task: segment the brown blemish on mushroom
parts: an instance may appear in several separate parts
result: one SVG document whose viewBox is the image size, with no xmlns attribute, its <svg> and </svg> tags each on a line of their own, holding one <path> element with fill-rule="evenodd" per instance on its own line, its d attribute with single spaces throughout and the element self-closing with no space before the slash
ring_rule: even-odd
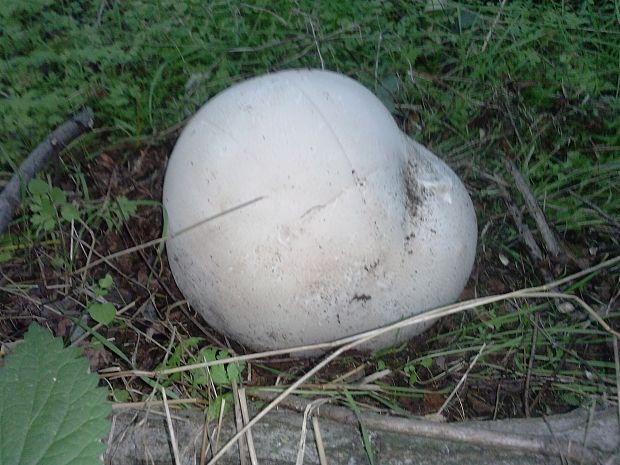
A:
<svg viewBox="0 0 620 465">
<path fill-rule="evenodd" d="M 358 294 L 356 293 L 350 301 L 350 303 L 357 301 L 366 302 L 372 299 L 373 298 L 369 295 L 365 294 Z"/>
<path fill-rule="evenodd" d="M 406 207 L 410 217 L 415 218 L 418 212 L 418 207 L 422 204 L 421 189 L 417 181 L 417 166 L 412 161 L 408 161 L 403 174 Z"/>
</svg>

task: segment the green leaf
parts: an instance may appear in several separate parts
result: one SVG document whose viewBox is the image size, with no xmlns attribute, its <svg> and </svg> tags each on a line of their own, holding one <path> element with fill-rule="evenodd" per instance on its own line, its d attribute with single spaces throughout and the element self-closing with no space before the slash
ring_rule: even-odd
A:
<svg viewBox="0 0 620 465">
<path fill-rule="evenodd" d="M 49 218 L 54 218 L 56 213 L 56 210 L 50 199 L 46 197 L 44 197 L 40 199 L 39 206 L 39 210 L 40 214 Z"/>
<path fill-rule="evenodd" d="M 54 229 L 55 223 L 54 219 L 50 218 L 46 218 L 44 222 L 43 223 L 43 229 L 46 231 L 50 231 Z"/>
<path fill-rule="evenodd" d="M 229 385 L 234 380 L 238 383 L 242 382 L 241 381 L 241 370 L 244 368 L 238 367 L 240 366 L 236 363 L 226 364 L 226 371 L 228 379 Z"/>
<path fill-rule="evenodd" d="M 121 211 L 122 215 L 121 221 L 127 221 L 131 216 L 135 215 L 138 206 L 138 202 L 127 199 L 125 196 L 119 196 L 116 200 Z"/>
<path fill-rule="evenodd" d="M 210 373 L 212 381 L 216 385 L 229 385 L 230 383 L 226 371 L 225 365 L 221 364 L 221 365 L 210 366 Z M 209 355 L 205 356 L 205 360 L 214 360 L 214 358 L 210 358 L 209 353 L 211 351 L 215 352 L 215 349 L 207 349 L 206 351 Z M 218 359 L 225 358 L 220 356 L 219 356 Z"/>
<path fill-rule="evenodd" d="M 429 369 L 432 364 L 432 358 L 428 357 L 427 357 L 420 360 L 420 365 L 423 367 Z"/>
<path fill-rule="evenodd" d="M 233 379 L 240 382 L 241 378 L 241 373 L 245 367 L 244 363 L 227 364 L 215 365 L 208 368 L 193 370 L 193 383 L 197 386 L 201 386 L 206 385 L 210 382 L 217 386 L 227 386 L 231 385 Z M 194 364 L 226 359 L 231 356 L 227 351 L 218 349 L 211 347 L 207 347 L 200 350 L 197 355 L 190 360 L 190 364 Z"/>
<path fill-rule="evenodd" d="M 52 187 L 52 188 L 49 194 L 52 201 L 58 204 L 61 204 L 66 203 L 66 196 L 65 194 L 60 188 L 56 187 Z"/>
<path fill-rule="evenodd" d="M 48 183 L 40 179 L 35 178 L 30 181 L 28 185 L 28 189 L 32 195 L 36 195 L 40 196 L 48 193 L 49 189 Z"/>
<path fill-rule="evenodd" d="M 31 220 L 32 224 L 36 226 L 42 224 L 44 221 L 44 217 L 39 214 L 34 214 L 31 218 Z"/>
<path fill-rule="evenodd" d="M 88 305 L 88 311 L 91 317 L 97 322 L 106 325 L 110 324 L 114 319 L 116 315 L 116 309 L 114 305 L 108 302 L 103 303 L 95 302 Z"/>
<path fill-rule="evenodd" d="M 9 262 L 12 258 L 13 257 L 13 253 L 10 251 L 0 251 L 0 264 Z"/>
<path fill-rule="evenodd" d="M 566 392 L 560 395 L 561 398 L 567 405 L 575 407 L 581 406 L 583 402 L 582 401 L 576 393 Z"/>
<path fill-rule="evenodd" d="M 114 389 L 113 392 L 114 399 L 118 402 L 127 402 L 131 399 L 130 398 L 129 392 L 125 389 Z"/>
<path fill-rule="evenodd" d="M 58 269 L 62 269 L 66 264 L 66 259 L 62 256 L 55 256 L 57 257 L 52 257 L 50 260 L 50 264 L 54 267 Z"/>
<path fill-rule="evenodd" d="M 106 274 L 103 278 L 99 279 L 98 284 L 100 288 L 106 290 L 110 289 L 113 285 L 114 284 L 113 279 L 110 274 Z"/>
<path fill-rule="evenodd" d="M 225 402 L 224 407 L 224 414 L 226 414 L 234 403 L 232 393 L 225 393 L 217 396 L 210 402 L 206 412 L 208 418 L 213 420 L 219 418 L 220 411 L 222 402 Z"/>
<path fill-rule="evenodd" d="M 106 390 L 98 387 L 98 376 L 88 373 L 88 363 L 75 348 L 64 348 L 61 339 L 52 337 L 48 331 L 33 323 L 26 334 L 23 343 L 18 345 L 14 353 L 7 357 L 5 366 L 0 371 L 0 465 L 82 465 L 103 464 L 101 458 L 106 448 L 101 440 L 108 434 L 110 424 L 106 417 L 110 411 L 110 406 L 106 401 Z"/>
<path fill-rule="evenodd" d="M 416 368 L 414 364 L 407 364 L 403 369 L 404 372 L 409 375 L 409 379 L 408 381 L 410 385 L 414 385 L 418 380 L 419 379 L 418 377 Z"/>
<path fill-rule="evenodd" d="M 79 213 L 76 207 L 71 204 L 64 204 L 61 208 L 61 217 L 67 221 L 74 221 L 79 219 L 80 217 Z"/>
</svg>

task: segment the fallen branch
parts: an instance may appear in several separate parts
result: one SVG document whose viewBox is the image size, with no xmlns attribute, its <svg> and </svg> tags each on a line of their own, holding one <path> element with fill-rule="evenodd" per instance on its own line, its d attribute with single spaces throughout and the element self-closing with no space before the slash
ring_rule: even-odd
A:
<svg viewBox="0 0 620 465">
<path fill-rule="evenodd" d="M 358 415 L 346 408 L 327 404 L 317 409 L 315 415 L 341 423 L 357 426 L 361 418 L 368 430 L 391 432 L 444 441 L 457 442 L 488 448 L 499 448 L 552 457 L 561 457 L 583 463 L 597 463 L 599 456 L 598 451 L 592 450 L 574 441 L 559 438 L 553 435 L 525 434 L 526 429 L 517 433 L 486 430 L 474 425 L 481 425 L 486 422 L 469 422 L 468 426 L 455 423 L 442 423 L 419 419 L 404 418 L 365 412 Z M 298 412 L 303 412 L 312 401 L 296 396 L 291 395 L 280 402 L 280 405 Z M 257 391 L 249 392 L 252 397 L 265 401 L 271 401 L 276 398 L 276 394 Z M 616 421 L 609 409 L 605 415 L 605 422 L 609 421 L 609 429 Z M 565 431 L 573 429 L 578 430 L 582 424 L 577 422 L 570 424 L 570 429 L 565 425 L 558 429 Z"/>
<path fill-rule="evenodd" d="M 547 222 L 544 213 L 540 207 L 522 175 L 514 163 L 507 159 L 505 162 L 508 170 L 513 177 L 517 188 L 523 196 L 526 205 L 530 213 L 533 217 L 541 234 L 547 250 L 553 257 L 557 258 L 563 253 L 560 245 L 553 232 Z"/>
<path fill-rule="evenodd" d="M 90 108 L 86 108 L 58 127 L 42 142 L 35 148 L 21 164 L 16 172 L 0 194 L 0 233 L 4 232 L 12 219 L 15 211 L 19 205 L 21 200 L 20 192 L 29 182 L 45 165 L 49 160 L 55 156 L 73 140 L 82 134 L 92 129 L 94 124 L 93 119 L 93 112 Z"/>
<path fill-rule="evenodd" d="M 513 201 L 506 187 L 500 182 L 496 180 L 500 192 L 517 228 L 520 237 L 521 237 L 527 248 L 530 256 L 535 264 L 540 264 L 543 260 L 542 252 L 536 242 L 532 233 L 524 221 L 521 213 Z"/>
</svg>

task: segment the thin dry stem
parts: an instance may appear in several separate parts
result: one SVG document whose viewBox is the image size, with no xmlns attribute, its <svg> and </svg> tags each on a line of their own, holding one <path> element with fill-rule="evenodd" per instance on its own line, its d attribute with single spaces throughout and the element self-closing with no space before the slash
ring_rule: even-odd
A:
<svg viewBox="0 0 620 465">
<path fill-rule="evenodd" d="M 167 401 L 166 391 L 162 386 L 161 391 L 163 403 L 165 410 L 167 424 L 170 436 L 170 441 L 172 445 L 173 452 L 175 463 L 175 465 L 180 465 L 180 461 L 177 441 L 176 439 L 174 430 Z"/>
<path fill-rule="evenodd" d="M 241 411 L 238 392 L 238 387 L 236 382 L 233 378 L 232 383 L 234 406 L 235 425 L 236 425 L 237 432 L 244 430 L 244 423 Z M 247 450 L 247 444 L 245 436 L 239 435 L 238 441 L 239 459 L 241 465 L 247 465 L 248 462 L 247 457 L 248 457 Z M 228 447 L 228 443 L 221 452 L 219 450 L 218 454 L 224 452 Z M 210 463 L 214 461 L 217 454 L 213 458 Z"/>
<path fill-rule="evenodd" d="M 516 186 L 524 198 L 526 205 L 530 213 L 533 217 L 541 234 L 547 250 L 555 257 L 560 256 L 562 249 L 555 235 L 547 223 L 544 213 L 540 207 L 521 173 L 512 161 L 506 159 L 506 164 L 507 168 L 512 175 Z"/>
<path fill-rule="evenodd" d="M 108 255 L 74 271 L 70 274 L 77 274 L 82 273 L 87 270 L 102 263 L 107 263 L 112 260 L 122 256 L 143 250 L 150 247 L 157 246 L 169 240 L 177 237 L 216 219 L 234 212 L 240 209 L 244 208 L 264 199 L 266 197 L 262 196 L 240 204 L 231 208 L 218 213 L 169 235 L 154 239 L 146 242 Z"/>
<path fill-rule="evenodd" d="M 312 421 L 313 429 L 319 460 L 320 465 L 326 465 L 328 464 L 323 443 L 322 437 L 319 424 L 318 418 L 316 415 L 312 415 Z"/>
<path fill-rule="evenodd" d="M 502 184 L 498 182 L 497 185 L 516 226 L 520 236 L 521 236 L 528 250 L 530 257 L 533 259 L 534 263 L 540 263 L 543 259 L 543 255 L 541 250 L 536 242 L 532 233 L 524 221 L 520 210 L 516 206 L 507 189 Z"/>
<path fill-rule="evenodd" d="M 525 415 L 528 419 L 530 416 L 530 411 L 529 392 L 531 377 L 535 356 L 536 346 L 538 331 L 539 314 L 537 313 L 535 318 L 530 353 L 529 361 L 526 376 L 524 391 L 524 405 Z"/>
<path fill-rule="evenodd" d="M 215 453 L 219 450 L 219 446 L 220 434 L 222 427 L 223 417 L 224 417 L 226 401 L 225 398 L 222 398 L 220 406 L 220 411 L 219 411 L 217 428 L 216 433 L 216 439 L 215 444 L 212 449 L 212 454 L 215 455 Z"/>
<path fill-rule="evenodd" d="M 497 25 L 501 15 L 506 2 L 506 0 L 502 0 L 497 14 L 485 38 L 483 45 L 481 49 L 481 52 L 485 52 L 486 49 L 489 43 L 491 37 Z"/>
<path fill-rule="evenodd" d="M 129 409 L 134 409 L 144 407 L 159 407 L 163 406 L 163 401 L 151 400 L 135 402 L 115 402 L 111 404 L 112 411 L 117 411 Z M 193 398 L 188 398 L 186 399 L 175 399 L 167 400 L 167 404 L 170 406 L 201 405 L 205 404 L 204 400 Z"/>
<path fill-rule="evenodd" d="M 239 388 L 238 391 L 239 405 L 240 405 L 243 422 L 246 425 L 249 421 L 249 410 L 247 404 L 247 400 L 245 390 L 245 388 Z M 246 438 L 250 459 L 251 465 L 258 465 L 257 456 L 252 435 L 252 431 L 251 429 L 247 431 Z"/>
<path fill-rule="evenodd" d="M 616 383 L 617 395 L 618 403 L 617 401 L 618 413 L 618 419 L 620 423 L 620 359 L 618 343 L 618 337 L 616 336 L 612 338 L 612 339 L 616 376 Z"/>
<path fill-rule="evenodd" d="M 451 393 L 436 413 L 437 416 L 440 416 L 445 409 L 449 404 L 460 388 L 464 383 L 468 375 L 472 368 L 476 365 L 477 361 L 482 354 L 486 346 L 486 341 L 481 347 L 479 351 L 472 361 L 467 369 Z"/>
<path fill-rule="evenodd" d="M 208 452 L 210 444 L 209 437 L 209 415 L 205 415 L 205 420 L 204 420 L 202 440 L 201 443 L 200 458 L 199 465 L 205 465 Z"/>
</svg>

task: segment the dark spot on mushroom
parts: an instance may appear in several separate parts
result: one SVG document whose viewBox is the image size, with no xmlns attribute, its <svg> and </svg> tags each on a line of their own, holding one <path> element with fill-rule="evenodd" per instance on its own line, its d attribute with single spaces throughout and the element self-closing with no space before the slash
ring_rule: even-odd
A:
<svg viewBox="0 0 620 465">
<path fill-rule="evenodd" d="M 408 161 L 405 171 L 403 175 L 404 183 L 406 207 L 409 214 L 412 218 L 416 216 L 419 205 L 422 204 L 421 189 L 417 181 L 417 167 L 412 161 Z"/>
<path fill-rule="evenodd" d="M 364 302 L 371 300 L 373 298 L 369 295 L 365 294 L 355 294 L 351 300 L 350 299 L 350 303 L 355 301 L 359 301 Z"/>
</svg>

